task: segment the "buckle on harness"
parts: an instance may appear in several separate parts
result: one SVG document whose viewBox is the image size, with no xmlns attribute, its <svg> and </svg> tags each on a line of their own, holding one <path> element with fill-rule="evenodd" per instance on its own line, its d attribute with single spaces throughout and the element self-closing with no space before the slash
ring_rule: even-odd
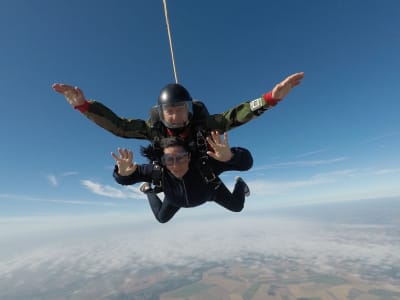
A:
<svg viewBox="0 0 400 300">
<path fill-rule="evenodd" d="M 215 190 L 216 190 L 221 186 L 221 182 L 219 178 L 215 175 L 215 173 L 210 170 L 205 170 L 205 172 L 202 172 L 203 177 L 206 184 L 210 184 L 214 189 Z"/>
<path fill-rule="evenodd" d="M 210 173 L 212 174 L 204 175 L 204 178 L 207 184 L 213 181 L 217 178 L 214 173 Z"/>
</svg>

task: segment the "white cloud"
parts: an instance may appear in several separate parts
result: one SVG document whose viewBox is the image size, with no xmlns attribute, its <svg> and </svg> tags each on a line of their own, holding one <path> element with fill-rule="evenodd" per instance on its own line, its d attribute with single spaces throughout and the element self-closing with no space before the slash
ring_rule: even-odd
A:
<svg viewBox="0 0 400 300">
<path fill-rule="evenodd" d="M 73 199 L 75 200 L 59 199 L 48 199 L 40 198 L 28 195 L 8 194 L 0 194 L 0 198 L 2 198 L 8 200 L 30 201 L 40 202 L 64 204 L 83 205 L 109 206 L 114 206 L 115 204 L 116 203 L 108 202 L 104 202 L 85 200 L 81 200 Z"/>
<path fill-rule="evenodd" d="M 265 256 L 290 257 L 312 267 L 331 266 L 345 260 L 364 261 L 365 264 L 399 264 L 400 260 L 397 255 L 400 244 L 390 236 L 391 228 L 376 224 L 373 231 L 368 227 L 345 225 L 326 226 L 320 223 L 309 222 L 293 219 L 278 218 L 270 215 L 260 216 L 241 214 L 208 217 L 207 221 L 197 218 L 178 218 L 166 224 L 157 224 L 153 218 L 149 216 L 149 222 L 137 221 L 135 216 L 120 215 L 106 216 L 87 222 L 87 218 L 64 220 L 74 224 L 73 230 L 60 235 L 54 234 L 50 240 L 41 231 L 37 235 L 38 242 L 33 248 L 32 244 L 23 248 L 26 252 L 4 260 L 0 268 L 0 277 L 10 275 L 20 270 L 51 268 L 47 274 L 53 274 L 57 270 L 63 272 L 63 278 L 76 278 L 76 274 L 87 276 L 94 274 L 103 274 L 123 270 L 137 270 L 147 267 L 169 265 L 183 266 L 206 261 L 216 261 L 220 262 L 239 258 L 249 253 L 255 253 Z M 24 226 L 37 226 L 34 224 L 45 224 L 57 226 L 57 219 L 37 221 L 33 219 Z M 105 226 L 103 222 L 111 219 L 115 222 L 121 222 L 124 226 L 111 225 Z M 61 237 L 54 241 L 57 236 Z"/>
<path fill-rule="evenodd" d="M 255 180 L 246 180 L 250 188 L 253 201 L 249 203 L 249 208 L 253 206 L 262 207 L 290 206 L 303 203 L 326 202 L 333 202 L 375 198 L 400 197 L 399 179 L 397 174 L 400 174 L 400 169 L 362 169 L 345 169 L 324 173 L 320 173 L 307 177 L 302 177 L 292 180 L 276 180 L 264 179 L 258 175 Z M 265 197 L 273 201 L 264 202 Z"/>
<path fill-rule="evenodd" d="M 349 159 L 348 157 L 339 157 L 335 158 L 322 160 L 307 160 L 295 161 L 285 162 L 267 165 L 262 166 L 254 168 L 251 170 L 256 171 L 274 169 L 280 168 L 299 167 L 313 167 L 330 164 L 334 164 L 340 162 L 342 162 Z"/>
<path fill-rule="evenodd" d="M 78 172 L 72 171 L 68 171 L 70 172 L 65 172 L 59 175 L 52 174 L 48 174 L 47 177 L 47 178 L 52 185 L 54 186 L 58 186 L 59 184 L 59 180 L 61 177 L 65 177 L 72 176 L 79 174 Z"/>
<path fill-rule="evenodd" d="M 300 154 L 295 157 L 301 158 L 299 157 L 305 157 L 310 156 L 321 153 L 327 151 L 327 149 L 321 149 L 313 151 L 312 151 Z"/>
<path fill-rule="evenodd" d="M 146 198 L 144 194 L 139 191 L 138 187 L 129 186 L 118 188 L 113 187 L 108 185 L 104 185 L 100 183 L 89 180 L 82 180 L 81 182 L 83 186 L 84 186 L 88 189 L 93 193 L 102 196 L 122 199 L 127 198 L 138 199 L 142 199 Z"/>
<path fill-rule="evenodd" d="M 372 137 L 364 141 L 364 143 L 370 143 L 383 140 L 384 139 L 391 138 L 395 136 L 400 135 L 400 132 L 391 132 L 378 136 Z"/>
<path fill-rule="evenodd" d="M 303 188 L 318 185 L 325 184 L 331 182 L 331 180 L 322 178 L 311 178 L 307 180 L 280 181 L 274 182 L 275 181 L 259 180 L 255 180 L 247 182 L 251 190 L 251 194 L 257 197 L 261 197 L 274 195 L 278 195 Z"/>
<path fill-rule="evenodd" d="M 354 176 L 358 171 L 354 169 L 347 169 L 345 170 L 340 170 L 324 173 L 319 173 L 307 178 L 295 180 L 281 181 L 276 181 L 259 179 L 255 180 L 249 180 L 248 183 L 251 189 L 251 194 L 258 196 L 263 196 L 276 195 L 284 193 L 291 191 L 295 191 L 302 188 L 316 186 L 320 185 L 331 184 L 346 177 L 346 178 Z"/>
<path fill-rule="evenodd" d="M 376 175 L 385 175 L 389 174 L 400 173 L 400 168 L 392 168 L 390 169 L 383 169 L 377 170 L 373 172 Z"/>
</svg>

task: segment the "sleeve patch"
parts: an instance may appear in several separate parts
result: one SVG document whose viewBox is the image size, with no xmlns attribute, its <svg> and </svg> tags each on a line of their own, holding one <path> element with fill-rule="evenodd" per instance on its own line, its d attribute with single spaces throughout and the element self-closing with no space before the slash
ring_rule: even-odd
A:
<svg viewBox="0 0 400 300">
<path fill-rule="evenodd" d="M 251 111 L 255 111 L 260 109 L 263 108 L 264 100 L 262 98 L 258 98 L 258 99 L 253 100 L 249 102 Z"/>
</svg>

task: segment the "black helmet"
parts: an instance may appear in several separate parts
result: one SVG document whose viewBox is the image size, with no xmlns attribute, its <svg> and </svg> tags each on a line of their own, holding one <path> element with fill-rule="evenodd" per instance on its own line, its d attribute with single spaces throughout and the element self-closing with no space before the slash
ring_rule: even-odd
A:
<svg viewBox="0 0 400 300">
<path fill-rule="evenodd" d="M 158 99 L 158 103 L 159 105 L 166 104 L 172 104 L 180 102 L 191 101 L 192 101 L 192 98 L 187 90 L 182 85 L 174 83 L 173 83 L 166 85 L 161 91 Z"/>
<path fill-rule="evenodd" d="M 181 84 L 172 83 L 165 86 L 161 91 L 158 100 L 158 106 L 160 119 L 166 127 L 171 128 L 180 128 L 186 126 L 189 122 L 192 115 L 192 98 L 189 93 Z M 171 109 L 175 109 L 175 113 L 178 111 L 187 114 L 179 117 L 178 123 L 171 122 L 168 118 L 166 114 Z"/>
</svg>

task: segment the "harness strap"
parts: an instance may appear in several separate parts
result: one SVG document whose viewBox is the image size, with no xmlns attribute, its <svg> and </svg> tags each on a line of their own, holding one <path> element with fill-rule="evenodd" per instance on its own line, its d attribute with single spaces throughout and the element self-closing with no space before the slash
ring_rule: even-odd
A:
<svg viewBox="0 0 400 300">
<path fill-rule="evenodd" d="M 213 187 L 215 190 L 219 188 L 222 182 L 219 177 L 215 174 L 213 170 L 209 164 L 209 157 L 207 154 L 208 149 L 208 145 L 202 130 L 201 127 L 197 127 L 195 131 L 196 131 L 195 141 L 197 156 L 198 163 L 197 165 L 200 172 L 206 183 Z M 154 151 L 159 155 L 153 161 L 152 182 L 157 192 L 161 192 L 163 189 L 162 174 L 163 176 L 163 168 L 161 164 L 161 160 L 162 152 L 160 142 L 161 141 L 160 134 L 161 126 L 151 126 L 153 140 L 152 143 Z M 166 130 L 167 135 L 172 136 L 178 136 L 184 139 L 186 139 L 190 134 L 191 129 L 187 127 L 187 128 L 178 134 L 168 128 Z"/>
<path fill-rule="evenodd" d="M 154 190 L 157 194 L 158 193 L 163 191 L 163 187 L 162 180 L 163 170 L 162 166 L 158 163 L 154 161 L 153 160 L 152 179 L 152 183 L 154 186 Z"/>
<path fill-rule="evenodd" d="M 163 190 L 162 178 L 163 170 L 161 163 L 161 155 L 162 151 L 161 149 L 159 133 L 160 129 L 159 126 L 152 126 L 151 130 L 153 139 L 152 140 L 153 152 L 155 155 L 152 160 L 153 169 L 152 170 L 152 183 L 154 186 L 154 191 L 157 193 L 162 192 Z"/>
<path fill-rule="evenodd" d="M 215 174 L 211 167 L 209 166 L 208 162 L 209 156 L 208 158 L 207 151 L 208 149 L 206 140 L 201 130 L 198 130 L 196 136 L 196 143 L 198 152 L 200 156 L 199 157 L 199 169 L 206 183 L 212 186 L 215 190 L 218 189 L 221 184 L 221 181 L 219 177 L 215 175 Z"/>
</svg>

